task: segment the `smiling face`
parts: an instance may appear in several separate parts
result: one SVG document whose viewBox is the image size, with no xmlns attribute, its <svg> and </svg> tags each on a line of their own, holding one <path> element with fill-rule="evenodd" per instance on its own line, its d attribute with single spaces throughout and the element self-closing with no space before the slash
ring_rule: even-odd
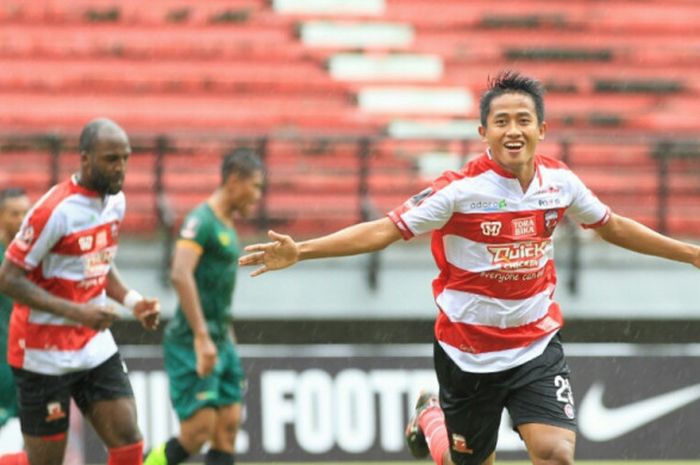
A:
<svg viewBox="0 0 700 465">
<path fill-rule="evenodd" d="M 485 125 L 478 128 L 483 141 L 488 143 L 494 161 L 507 170 L 520 178 L 520 175 L 531 176 L 534 171 L 534 159 L 537 145 L 539 141 L 544 139 L 547 124 L 538 120 L 534 100 L 530 95 L 518 92 L 510 92 L 495 97 L 491 102 Z"/>
</svg>

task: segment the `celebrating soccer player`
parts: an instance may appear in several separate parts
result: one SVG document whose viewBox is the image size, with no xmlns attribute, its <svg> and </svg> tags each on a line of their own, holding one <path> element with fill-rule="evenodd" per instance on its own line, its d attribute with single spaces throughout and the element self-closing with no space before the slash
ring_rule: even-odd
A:
<svg viewBox="0 0 700 465">
<path fill-rule="evenodd" d="M 563 324 L 560 308 L 553 299 L 556 278 L 554 266 L 552 234 L 566 212 L 584 227 L 593 229 L 606 241 L 631 250 L 700 266 L 700 248 L 663 236 L 631 219 L 613 213 L 562 162 L 536 153 L 538 142 L 545 137 L 543 89 L 538 81 L 514 72 L 505 72 L 493 79 L 480 101 L 480 134 L 489 149 L 457 172 L 446 172 L 430 186 L 379 220 L 357 224 L 323 237 L 297 243 L 291 237 L 270 231 L 271 242 L 245 247 L 251 253 L 239 259 L 240 265 L 259 265 L 252 276 L 288 267 L 301 260 L 358 254 L 379 250 L 398 240 L 432 232 L 432 252 L 440 273 L 433 283 L 433 293 L 439 310 L 435 327 L 434 361 L 440 388 L 439 397 L 428 394 L 419 396 L 415 415 L 406 429 L 408 446 L 415 457 L 423 457 L 430 453 L 436 464 L 472 465 L 493 463 L 502 409 L 507 408 L 534 464 L 573 464 L 576 420 L 567 364 L 557 332 Z"/>
</svg>

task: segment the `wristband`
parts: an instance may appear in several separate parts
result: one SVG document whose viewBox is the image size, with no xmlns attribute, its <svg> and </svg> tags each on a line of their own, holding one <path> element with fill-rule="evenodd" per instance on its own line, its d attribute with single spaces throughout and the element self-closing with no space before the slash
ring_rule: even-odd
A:
<svg viewBox="0 0 700 465">
<path fill-rule="evenodd" d="M 124 297 L 123 301 L 123 305 L 133 311 L 137 303 L 143 300 L 143 296 L 135 290 L 130 289 Z"/>
</svg>

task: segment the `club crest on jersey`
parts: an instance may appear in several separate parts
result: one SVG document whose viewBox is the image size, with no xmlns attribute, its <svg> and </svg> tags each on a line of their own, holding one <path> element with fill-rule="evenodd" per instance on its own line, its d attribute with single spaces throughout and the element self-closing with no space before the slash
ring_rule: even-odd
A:
<svg viewBox="0 0 700 465">
<path fill-rule="evenodd" d="M 225 247 L 229 246 L 231 242 L 231 238 L 229 234 L 226 232 L 222 232 L 218 234 L 218 238 L 221 245 Z"/>
<path fill-rule="evenodd" d="M 92 249 L 93 243 L 93 237 L 94 236 L 91 235 L 87 236 L 83 236 L 78 238 L 78 242 L 80 250 L 83 251 L 87 251 Z"/>
<path fill-rule="evenodd" d="M 410 209 L 419 205 L 427 198 L 433 193 L 433 189 L 430 187 L 425 189 L 419 193 L 413 196 L 408 200 L 407 200 L 406 204 Z"/>
<path fill-rule="evenodd" d="M 559 214 L 557 210 L 547 210 L 544 215 L 545 224 L 545 228 L 550 235 L 557 225 L 559 221 Z"/>
<path fill-rule="evenodd" d="M 498 236 L 500 233 L 503 224 L 499 221 L 486 221 L 479 224 L 481 228 L 483 236 Z"/>
<path fill-rule="evenodd" d="M 466 440 L 464 436 L 457 434 L 453 433 L 451 439 L 451 446 L 453 450 L 460 453 L 469 454 L 473 454 L 473 449 L 469 448 Z"/>
<path fill-rule="evenodd" d="M 512 220 L 513 236 L 517 238 L 521 237 L 525 237 L 534 236 L 536 233 L 536 226 L 535 219 L 532 215 L 530 217 L 514 219 Z"/>
</svg>

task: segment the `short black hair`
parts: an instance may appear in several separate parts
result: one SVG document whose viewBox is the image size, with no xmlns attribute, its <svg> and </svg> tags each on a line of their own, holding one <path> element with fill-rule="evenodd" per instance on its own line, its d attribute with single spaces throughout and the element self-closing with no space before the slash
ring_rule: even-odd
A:
<svg viewBox="0 0 700 465">
<path fill-rule="evenodd" d="M 17 187 L 13 187 L 7 188 L 0 190 L 0 209 L 4 209 L 6 200 L 13 198 L 16 198 L 26 196 L 26 192 L 24 189 Z"/>
<path fill-rule="evenodd" d="M 254 172 L 263 170 L 262 162 L 256 151 L 247 147 L 238 147 L 224 155 L 221 166 L 221 179 L 222 185 L 233 173 L 243 178 L 251 176 Z"/>
<path fill-rule="evenodd" d="M 509 70 L 500 73 L 494 78 L 489 79 L 489 83 L 488 90 L 481 96 L 480 103 L 480 122 L 482 126 L 486 127 L 491 104 L 494 98 L 509 93 L 518 93 L 530 96 L 534 102 L 538 124 L 544 123 L 544 87 L 538 80 L 524 75 L 516 71 Z"/>
</svg>

